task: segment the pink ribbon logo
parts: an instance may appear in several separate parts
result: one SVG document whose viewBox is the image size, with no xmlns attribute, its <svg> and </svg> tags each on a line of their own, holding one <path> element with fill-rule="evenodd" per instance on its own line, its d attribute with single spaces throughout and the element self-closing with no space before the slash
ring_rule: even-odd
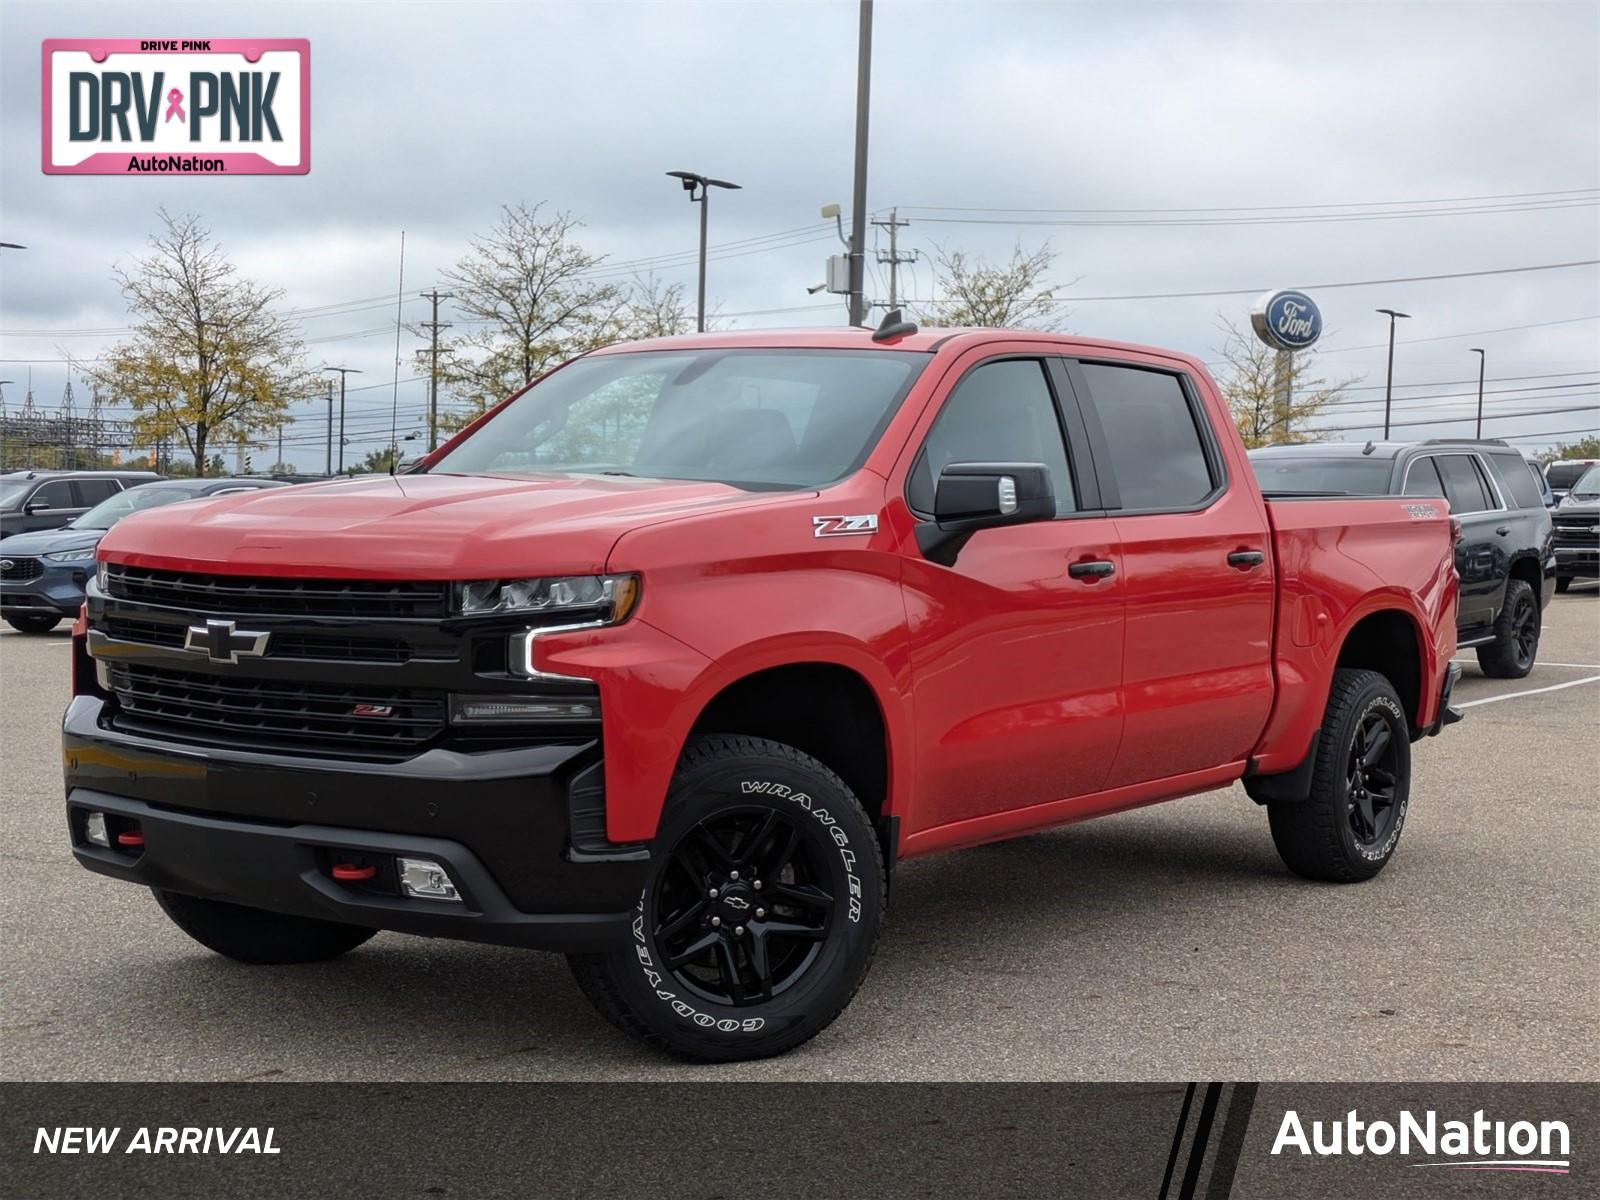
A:
<svg viewBox="0 0 1600 1200">
<path fill-rule="evenodd" d="M 186 121 L 186 116 L 182 107 L 183 94 L 180 89 L 174 88 L 168 94 L 169 105 L 164 120 L 168 122 L 175 116 L 181 121 Z"/>
</svg>

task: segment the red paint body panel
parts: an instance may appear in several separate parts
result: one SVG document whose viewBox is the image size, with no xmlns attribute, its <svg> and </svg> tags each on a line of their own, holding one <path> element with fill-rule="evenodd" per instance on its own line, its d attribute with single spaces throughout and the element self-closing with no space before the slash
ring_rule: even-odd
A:
<svg viewBox="0 0 1600 1200">
<path fill-rule="evenodd" d="M 856 673 L 872 691 L 884 720 L 889 768 L 884 813 L 900 818 L 902 856 L 954 848 L 1223 786 L 1247 770 L 1286 771 L 1299 763 L 1321 718 L 1340 644 L 1363 615 L 1392 608 L 1414 623 L 1423 682 L 1418 724 L 1431 724 L 1454 641 L 1456 584 L 1444 504 L 1430 514 L 1397 499 L 1264 503 L 1224 404 L 1198 360 L 1162 351 L 1055 335 L 986 331 L 924 331 L 888 345 L 929 352 L 931 359 L 857 473 L 821 491 L 749 492 L 719 484 L 618 478 L 410 475 L 297 487 L 147 511 L 119 523 L 100 544 L 100 557 L 124 564 L 242 575 L 467 580 L 606 571 L 639 573 L 644 583 L 636 612 L 622 625 L 540 638 L 537 667 L 596 680 L 601 693 L 609 838 L 622 843 L 651 838 L 679 752 L 697 718 L 724 688 L 760 670 L 796 663 L 830 663 Z M 1079 355 L 1181 370 L 1193 381 L 1220 447 L 1228 481 L 1199 512 L 1152 514 L 1101 513 L 980 532 L 948 568 L 921 556 L 904 482 L 943 400 L 971 365 L 998 354 Z M 604 355 L 670 347 L 872 347 L 866 332 L 839 330 L 708 335 L 612 348 Z M 813 516 L 875 515 L 874 534 L 816 538 Z M 1069 564 L 1089 557 L 1115 562 L 1115 576 L 1086 581 L 1068 577 Z M 1227 565 L 1228 553 L 1261 549 L 1266 561 L 1247 572 Z M 493 436 L 494 409 L 459 437 Z"/>
</svg>

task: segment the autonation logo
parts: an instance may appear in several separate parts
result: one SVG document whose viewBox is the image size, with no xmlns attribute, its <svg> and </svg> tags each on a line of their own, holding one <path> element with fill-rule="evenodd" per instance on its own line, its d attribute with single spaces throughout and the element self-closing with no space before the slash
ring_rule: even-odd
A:
<svg viewBox="0 0 1600 1200">
<path fill-rule="evenodd" d="M 1309 1130 L 1297 1110 L 1286 1110 L 1270 1153 L 1277 1156 L 1294 1150 L 1304 1156 L 1419 1155 L 1432 1160 L 1408 1165 L 1473 1171 L 1569 1174 L 1570 1131 L 1563 1121 L 1492 1120 L 1480 1109 L 1469 1120 L 1441 1119 L 1433 1109 L 1419 1116 L 1403 1108 L 1394 1120 L 1363 1120 L 1356 1109 L 1349 1110 L 1342 1119 L 1310 1121 Z"/>
</svg>

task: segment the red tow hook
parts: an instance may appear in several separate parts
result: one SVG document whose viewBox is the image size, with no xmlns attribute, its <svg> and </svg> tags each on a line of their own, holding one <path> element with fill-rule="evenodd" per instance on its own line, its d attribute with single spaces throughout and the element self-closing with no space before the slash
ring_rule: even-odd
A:
<svg viewBox="0 0 1600 1200">
<path fill-rule="evenodd" d="M 334 879 L 344 882 L 359 882 L 373 879 L 377 873 L 377 867 L 370 865 L 363 865 L 352 863 L 339 863 L 332 867 L 330 873 Z"/>
<path fill-rule="evenodd" d="M 117 834 L 117 841 L 120 846 L 129 847 L 139 847 L 145 845 L 145 838 L 141 829 L 135 828 Z"/>
</svg>

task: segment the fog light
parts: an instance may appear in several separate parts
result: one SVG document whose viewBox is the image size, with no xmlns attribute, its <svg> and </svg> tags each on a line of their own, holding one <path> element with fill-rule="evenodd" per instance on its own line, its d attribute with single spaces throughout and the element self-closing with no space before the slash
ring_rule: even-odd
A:
<svg viewBox="0 0 1600 1200">
<path fill-rule="evenodd" d="M 414 898 L 435 899 L 460 902 L 461 898 L 453 882 L 443 867 L 433 860 L 405 858 L 401 856 L 398 860 L 399 879 L 403 893 Z"/>
<path fill-rule="evenodd" d="M 110 842 L 104 813 L 96 811 L 88 813 L 85 822 L 85 836 L 87 841 L 102 847 L 109 848 Z"/>
<path fill-rule="evenodd" d="M 452 695 L 451 700 L 451 721 L 458 724 L 497 723 L 537 724 L 544 723 L 595 723 L 601 718 L 598 697 L 571 697 L 507 694 L 500 695 Z"/>
</svg>

